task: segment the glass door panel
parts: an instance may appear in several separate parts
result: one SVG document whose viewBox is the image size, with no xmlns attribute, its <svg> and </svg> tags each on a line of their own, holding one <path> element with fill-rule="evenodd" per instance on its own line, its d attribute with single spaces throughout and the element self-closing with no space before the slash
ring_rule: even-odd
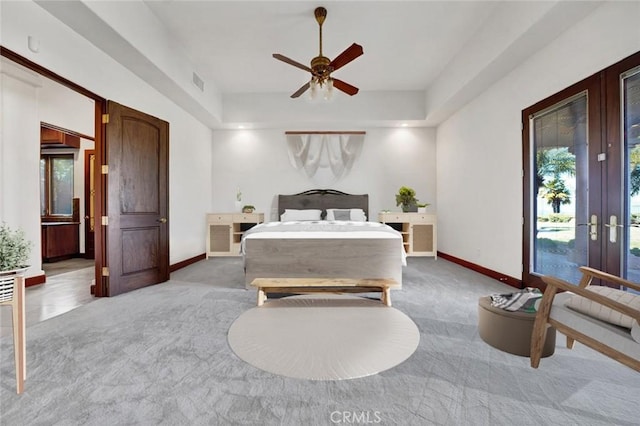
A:
<svg viewBox="0 0 640 426">
<path fill-rule="evenodd" d="M 533 161 L 532 175 L 535 179 L 531 193 L 532 197 L 532 243 L 530 272 L 541 275 L 552 275 L 574 283 L 578 282 L 581 276 L 577 267 L 588 264 L 589 252 L 589 239 L 597 237 L 597 217 L 589 218 L 588 189 L 589 156 L 588 149 L 588 94 L 584 92 L 560 102 L 532 116 L 530 124 L 532 145 L 531 157 Z"/>
<path fill-rule="evenodd" d="M 626 194 L 625 211 L 627 215 L 623 234 L 620 224 L 609 223 L 607 229 L 607 238 L 618 238 L 624 236 L 624 242 L 625 252 L 623 257 L 625 266 L 625 276 L 632 281 L 640 282 L 640 67 L 625 73 L 621 77 L 621 103 L 622 109 L 621 113 L 623 146 L 625 147 L 626 179 L 625 190 Z"/>
</svg>

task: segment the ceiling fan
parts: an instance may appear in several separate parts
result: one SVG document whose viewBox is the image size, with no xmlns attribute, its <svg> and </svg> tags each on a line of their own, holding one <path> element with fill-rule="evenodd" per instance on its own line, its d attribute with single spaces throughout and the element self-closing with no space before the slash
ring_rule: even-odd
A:
<svg viewBox="0 0 640 426">
<path fill-rule="evenodd" d="M 314 12 L 315 18 L 319 25 L 319 55 L 311 60 L 311 68 L 278 53 L 273 54 L 274 58 L 311 73 L 311 80 L 291 95 L 291 98 L 297 98 L 306 91 L 311 88 L 311 97 L 314 98 L 318 90 L 323 91 L 325 98 L 330 98 L 333 87 L 349 95 L 353 96 L 358 93 L 359 89 L 341 80 L 332 77 L 331 73 L 347 64 L 363 54 L 363 47 L 354 43 L 332 60 L 324 56 L 322 52 L 322 26 L 327 14 L 327 10 L 323 7 L 317 7 Z"/>
</svg>

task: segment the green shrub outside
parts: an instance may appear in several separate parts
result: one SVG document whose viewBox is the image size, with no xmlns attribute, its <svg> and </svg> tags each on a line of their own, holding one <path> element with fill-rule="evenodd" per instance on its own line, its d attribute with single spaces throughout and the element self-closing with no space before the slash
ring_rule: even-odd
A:
<svg viewBox="0 0 640 426">
<path fill-rule="evenodd" d="M 573 216 L 565 214 L 553 213 L 552 213 L 547 216 L 541 216 L 537 217 L 538 222 L 543 222 L 562 223 L 566 223 L 570 222 L 573 218 Z M 640 216 L 639 219 L 640 221 Z"/>
<path fill-rule="evenodd" d="M 566 223 L 572 220 L 574 217 L 570 215 L 553 213 L 549 215 L 549 220 L 550 222 L 559 223 Z"/>
</svg>

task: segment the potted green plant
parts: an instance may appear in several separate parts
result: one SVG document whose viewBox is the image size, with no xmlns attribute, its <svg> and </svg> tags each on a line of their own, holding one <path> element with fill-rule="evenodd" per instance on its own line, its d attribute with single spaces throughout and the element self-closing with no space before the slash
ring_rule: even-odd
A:
<svg viewBox="0 0 640 426">
<path fill-rule="evenodd" d="M 244 205 L 242 208 L 242 212 L 245 213 L 253 213 L 255 209 L 256 208 L 252 205 Z"/>
<path fill-rule="evenodd" d="M 26 239 L 24 231 L 20 229 L 14 230 L 9 227 L 5 222 L 0 225 L 0 275 L 13 274 L 20 272 L 26 269 L 32 247 L 32 243 Z"/>
<path fill-rule="evenodd" d="M 416 212 L 418 199 L 416 197 L 416 192 L 411 188 L 404 186 L 402 186 L 396 195 L 396 206 L 402 206 L 402 212 Z"/>
</svg>

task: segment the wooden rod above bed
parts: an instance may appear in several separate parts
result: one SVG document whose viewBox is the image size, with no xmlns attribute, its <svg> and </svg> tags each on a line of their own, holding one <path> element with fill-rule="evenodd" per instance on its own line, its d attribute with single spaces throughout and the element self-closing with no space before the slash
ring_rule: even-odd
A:
<svg viewBox="0 0 640 426">
<path fill-rule="evenodd" d="M 365 135 L 367 131 L 285 131 L 286 136 L 287 135 L 291 135 L 312 134 L 344 134 L 361 135 Z"/>
</svg>

